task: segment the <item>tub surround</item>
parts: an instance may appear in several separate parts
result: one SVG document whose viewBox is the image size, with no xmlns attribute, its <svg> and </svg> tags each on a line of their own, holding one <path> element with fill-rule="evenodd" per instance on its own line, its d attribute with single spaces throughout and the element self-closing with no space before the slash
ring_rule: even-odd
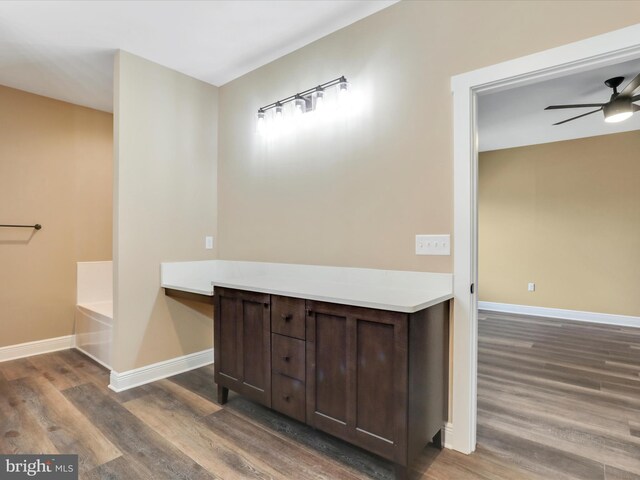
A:
<svg viewBox="0 0 640 480">
<path fill-rule="evenodd" d="M 169 263 L 161 263 L 161 286 L 167 289 L 213 297 L 215 286 L 297 298 L 406 313 L 413 313 L 453 298 L 452 274 L 422 272 L 289 264 L 219 260 Z"/>
</svg>

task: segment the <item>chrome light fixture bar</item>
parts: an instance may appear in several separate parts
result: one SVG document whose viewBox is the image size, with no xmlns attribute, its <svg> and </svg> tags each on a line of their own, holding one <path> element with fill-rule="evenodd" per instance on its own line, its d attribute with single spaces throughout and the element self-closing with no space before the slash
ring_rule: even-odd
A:
<svg viewBox="0 0 640 480">
<path fill-rule="evenodd" d="M 324 96 L 324 89 L 338 85 L 339 93 L 343 94 L 348 91 L 349 86 L 345 75 L 335 79 L 316 86 L 264 106 L 258 109 L 258 121 L 264 121 L 265 117 L 265 112 L 275 108 L 276 114 L 282 115 L 283 105 L 290 102 L 295 102 L 294 104 L 296 113 L 304 113 L 312 110 L 318 107 L 318 98 L 321 103 Z M 314 95 L 316 102 L 314 106 Z"/>
</svg>

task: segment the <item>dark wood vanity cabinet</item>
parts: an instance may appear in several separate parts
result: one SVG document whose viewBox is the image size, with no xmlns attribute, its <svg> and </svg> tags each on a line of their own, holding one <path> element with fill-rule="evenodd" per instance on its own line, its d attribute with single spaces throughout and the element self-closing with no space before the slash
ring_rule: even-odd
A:
<svg viewBox="0 0 640 480">
<path fill-rule="evenodd" d="M 215 376 L 221 404 L 226 402 L 226 392 L 231 389 L 289 416 L 395 462 L 397 478 L 406 478 L 407 468 L 430 441 L 440 442 L 440 433 L 445 420 L 445 373 L 448 360 L 448 301 L 411 314 L 217 288 L 215 292 Z"/>
<path fill-rule="evenodd" d="M 221 288 L 216 288 L 214 299 L 214 350 L 215 380 L 218 385 L 226 388 L 218 388 L 218 401 L 225 404 L 229 388 L 267 406 L 271 407 L 271 336 L 270 332 L 271 316 L 270 295 L 266 294 Z"/>
</svg>

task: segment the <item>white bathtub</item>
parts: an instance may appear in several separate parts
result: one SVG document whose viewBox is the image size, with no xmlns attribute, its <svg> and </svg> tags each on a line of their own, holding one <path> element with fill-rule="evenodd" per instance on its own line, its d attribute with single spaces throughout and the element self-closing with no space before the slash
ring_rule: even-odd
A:
<svg viewBox="0 0 640 480">
<path fill-rule="evenodd" d="M 113 324 L 113 269 L 111 261 L 103 261 L 99 262 L 77 262 L 77 293 L 75 317 L 75 326 L 76 348 L 105 367 L 111 370 L 111 351 Z"/>
</svg>

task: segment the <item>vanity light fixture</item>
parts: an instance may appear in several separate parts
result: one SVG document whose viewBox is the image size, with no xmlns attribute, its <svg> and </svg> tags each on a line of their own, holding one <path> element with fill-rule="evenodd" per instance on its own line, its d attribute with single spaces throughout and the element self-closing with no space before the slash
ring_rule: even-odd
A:
<svg viewBox="0 0 640 480">
<path fill-rule="evenodd" d="M 258 130 L 263 131 L 267 120 L 266 115 L 268 111 L 274 109 L 274 116 L 276 120 L 281 120 L 284 114 L 284 105 L 293 101 L 294 109 L 294 113 L 298 115 L 317 110 L 322 110 L 325 98 L 325 90 L 330 87 L 337 86 L 339 99 L 340 101 L 348 91 L 349 85 L 344 75 L 340 77 L 312 88 L 303 91 L 259 108 L 257 113 L 258 123 Z"/>
</svg>

